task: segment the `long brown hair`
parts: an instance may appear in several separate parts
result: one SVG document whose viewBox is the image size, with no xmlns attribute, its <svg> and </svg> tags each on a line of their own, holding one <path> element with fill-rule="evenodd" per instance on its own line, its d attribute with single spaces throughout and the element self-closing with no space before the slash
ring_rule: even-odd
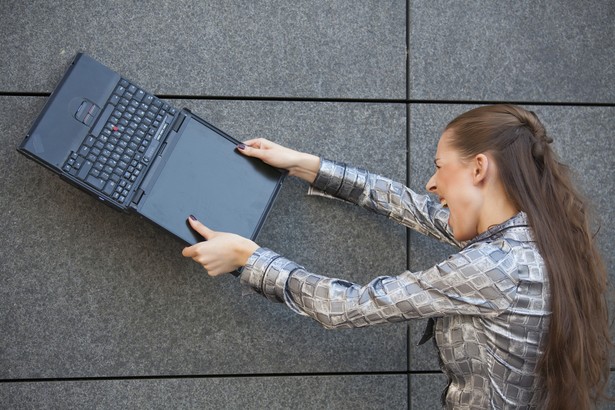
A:
<svg viewBox="0 0 615 410">
<path fill-rule="evenodd" d="M 590 409 L 603 395 L 609 372 L 609 351 L 610 345 L 606 299 L 606 270 L 598 251 L 591 229 L 586 201 L 573 184 L 570 169 L 559 161 L 550 144 L 553 140 L 546 133 L 545 128 L 534 113 L 514 105 L 495 105 L 476 108 L 461 115 L 448 124 L 447 129 L 453 130 L 452 145 L 460 151 L 462 158 L 470 158 L 480 153 L 490 152 L 498 165 L 499 175 L 508 196 L 515 206 L 527 214 L 538 247 L 546 266 L 551 294 L 550 306 L 551 314 L 547 338 L 537 369 L 543 383 L 545 409 Z"/>
</svg>

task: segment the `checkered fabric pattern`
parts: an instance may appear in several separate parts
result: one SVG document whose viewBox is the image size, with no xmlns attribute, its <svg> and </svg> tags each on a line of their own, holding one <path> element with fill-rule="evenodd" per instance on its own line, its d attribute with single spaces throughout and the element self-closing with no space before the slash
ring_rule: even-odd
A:
<svg viewBox="0 0 615 410">
<path fill-rule="evenodd" d="M 532 237 L 526 215 L 522 213 L 463 244 L 454 239 L 448 225 L 448 210 L 427 196 L 416 194 L 403 185 L 360 169 L 323 159 L 314 188 L 382 214 L 422 233 L 460 247 L 460 251 L 434 266 L 421 272 L 404 272 L 396 276 L 380 276 L 364 286 L 311 273 L 300 266 L 270 250 L 261 248 L 251 256 L 241 276 L 241 282 L 272 300 L 285 303 L 297 313 L 311 317 L 327 328 L 356 327 L 409 320 L 415 318 L 431 318 L 436 321 L 433 330 L 444 373 L 449 377 L 449 384 L 444 394 L 446 407 L 458 409 L 495 408 L 539 408 L 542 384 L 535 370 L 549 323 L 549 292 L 545 266 Z"/>
</svg>

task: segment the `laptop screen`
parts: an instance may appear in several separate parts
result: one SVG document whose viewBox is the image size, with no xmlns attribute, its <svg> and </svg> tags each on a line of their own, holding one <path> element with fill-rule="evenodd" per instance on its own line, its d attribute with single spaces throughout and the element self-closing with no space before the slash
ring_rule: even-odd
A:
<svg viewBox="0 0 615 410">
<path fill-rule="evenodd" d="M 246 157 L 237 152 L 235 142 L 219 133 L 205 124 L 190 116 L 174 148 L 150 192 L 146 192 L 139 206 L 139 213 L 172 233 L 189 244 L 204 240 L 187 225 L 187 218 L 191 213 L 213 230 L 235 233 L 251 239 L 255 238 L 280 184 L 281 172 L 264 164 L 259 160 Z"/>
</svg>

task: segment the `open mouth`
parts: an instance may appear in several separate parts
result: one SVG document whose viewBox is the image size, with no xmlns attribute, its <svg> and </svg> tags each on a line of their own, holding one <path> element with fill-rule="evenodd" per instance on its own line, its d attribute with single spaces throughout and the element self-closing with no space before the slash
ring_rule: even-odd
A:
<svg viewBox="0 0 615 410">
<path fill-rule="evenodd" d="M 446 200 L 445 199 L 441 199 L 440 201 L 441 205 L 445 208 L 448 208 L 448 204 Z"/>
</svg>

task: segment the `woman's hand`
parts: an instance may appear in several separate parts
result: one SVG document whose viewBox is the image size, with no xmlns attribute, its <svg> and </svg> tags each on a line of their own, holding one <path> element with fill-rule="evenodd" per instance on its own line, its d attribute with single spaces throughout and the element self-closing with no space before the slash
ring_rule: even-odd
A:
<svg viewBox="0 0 615 410">
<path fill-rule="evenodd" d="M 193 229 L 203 236 L 207 240 L 183 249 L 182 255 L 191 258 L 205 268 L 210 276 L 217 276 L 221 274 L 231 272 L 245 265 L 250 256 L 260 247 L 257 244 L 250 240 L 235 234 L 219 232 L 214 231 L 208 228 L 191 215 L 188 220 Z"/>
<path fill-rule="evenodd" d="M 290 175 L 298 177 L 310 183 L 314 182 L 320 166 L 320 160 L 317 156 L 293 150 L 272 142 L 263 138 L 259 138 L 246 141 L 242 144 L 238 145 L 238 148 L 244 155 L 257 158 L 274 167 L 288 170 Z"/>
</svg>

